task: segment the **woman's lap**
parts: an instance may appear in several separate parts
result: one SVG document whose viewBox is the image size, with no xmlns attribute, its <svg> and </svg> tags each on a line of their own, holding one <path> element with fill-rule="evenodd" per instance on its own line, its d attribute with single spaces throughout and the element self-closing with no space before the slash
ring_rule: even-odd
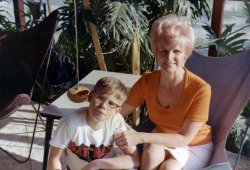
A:
<svg viewBox="0 0 250 170">
<path fill-rule="evenodd" d="M 179 164 L 183 167 L 184 170 L 199 170 L 205 167 L 206 167 L 210 160 L 211 156 L 213 152 L 213 146 L 212 141 L 211 143 L 203 145 L 197 146 L 180 147 L 174 148 L 165 147 L 158 145 L 159 146 L 152 144 L 145 144 L 144 147 L 143 156 L 147 157 L 149 159 L 143 159 L 146 161 L 142 164 L 154 163 L 153 164 L 154 168 L 156 164 L 160 164 L 164 159 L 167 160 L 170 156 L 171 157 L 177 160 Z M 165 159 L 164 156 L 162 156 L 161 150 L 165 150 Z M 160 155 L 162 158 L 159 158 Z"/>
<path fill-rule="evenodd" d="M 212 141 L 211 143 L 203 145 L 198 146 L 184 147 L 171 148 L 165 147 L 166 150 L 182 165 L 184 170 L 199 170 L 207 166 L 211 158 L 213 151 L 213 146 Z"/>
</svg>

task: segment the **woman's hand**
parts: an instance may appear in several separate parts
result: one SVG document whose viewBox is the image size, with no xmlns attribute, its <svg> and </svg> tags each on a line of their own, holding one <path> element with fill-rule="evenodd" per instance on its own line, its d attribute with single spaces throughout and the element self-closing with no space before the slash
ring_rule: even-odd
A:
<svg viewBox="0 0 250 170">
<path fill-rule="evenodd" d="M 140 143 L 140 133 L 135 131 L 136 130 L 131 129 L 127 129 L 129 130 L 125 132 L 122 132 L 114 134 L 114 140 L 116 145 L 121 149 L 125 149 L 125 147 L 130 146 L 135 146 Z"/>
</svg>

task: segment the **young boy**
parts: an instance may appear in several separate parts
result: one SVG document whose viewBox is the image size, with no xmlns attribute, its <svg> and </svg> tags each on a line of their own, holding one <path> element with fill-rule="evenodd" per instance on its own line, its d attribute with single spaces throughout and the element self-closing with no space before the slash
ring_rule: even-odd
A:
<svg viewBox="0 0 250 170">
<path fill-rule="evenodd" d="M 65 154 L 66 162 L 70 170 L 79 170 L 118 169 L 127 169 L 139 167 L 140 158 L 135 146 L 129 146 L 122 150 L 121 150 L 115 146 L 113 138 L 116 132 L 126 131 L 125 122 L 123 118 L 119 113 L 121 107 L 127 96 L 127 91 L 125 86 L 120 80 L 110 77 L 104 77 L 99 80 L 94 87 L 94 90 L 90 93 L 89 98 L 90 104 L 88 108 L 83 108 L 74 113 L 62 118 L 55 132 L 54 136 L 50 141 L 51 146 L 48 164 L 48 170 L 55 170 L 62 169 L 61 164 L 59 159 L 64 150 Z"/>
</svg>

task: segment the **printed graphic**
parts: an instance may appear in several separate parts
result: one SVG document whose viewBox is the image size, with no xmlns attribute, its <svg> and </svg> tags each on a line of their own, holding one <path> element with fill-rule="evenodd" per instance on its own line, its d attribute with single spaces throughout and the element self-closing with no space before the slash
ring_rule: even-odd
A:
<svg viewBox="0 0 250 170">
<path fill-rule="evenodd" d="M 68 146 L 69 149 L 74 153 L 81 159 L 89 162 L 93 160 L 102 158 L 103 157 L 111 150 L 112 146 L 113 145 L 110 145 L 107 147 L 103 145 L 103 144 L 98 147 L 97 147 L 94 145 L 87 146 L 83 144 L 79 146 L 75 146 L 77 145 L 73 142 L 70 142 Z"/>
</svg>

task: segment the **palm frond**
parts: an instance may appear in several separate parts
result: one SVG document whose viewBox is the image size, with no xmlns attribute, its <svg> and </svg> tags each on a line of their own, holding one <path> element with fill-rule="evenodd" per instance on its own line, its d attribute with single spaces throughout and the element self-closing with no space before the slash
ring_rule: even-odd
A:
<svg viewBox="0 0 250 170">
<path fill-rule="evenodd" d="M 248 17 L 246 21 L 246 23 L 250 23 L 250 2 L 246 0 L 244 0 L 244 5 L 243 10 L 244 8 L 245 13 Z"/>
<path fill-rule="evenodd" d="M 193 19 L 196 19 L 203 15 L 204 12 L 208 20 L 210 19 L 211 15 L 211 4 L 210 6 L 209 1 L 203 0 L 189 0 L 191 4 L 192 2 L 194 9 L 192 9 L 193 15 Z"/>
<path fill-rule="evenodd" d="M 200 18 L 201 16 L 205 14 L 208 19 L 210 19 L 211 13 L 211 5 L 210 5 L 208 0 L 158 0 L 154 1 L 152 0 L 150 1 L 149 1 L 153 9 L 152 10 L 154 13 L 155 11 L 159 14 L 156 15 L 160 16 L 171 13 L 174 13 L 178 15 L 184 16 L 188 16 L 189 18 L 196 19 Z"/>
<path fill-rule="evenodd" d="M 121 56 L 127 57 L 125 56 L 130 56 L 130 53 L 133 41 L 137 32 L 139 32 L 139 39 L 146 39 L 142 36 L 148 37 L 148 20 L 144 14 L 147 10 L 146 5 L 142 5 L 145 3 L 130 3 L 114 1 L 107 3 L 107 1 L 102 3 L 102 5 L 98 4 L 98 9 L 96 5 L 93 5 L 96 18 L 98 18 L 97 22 L 101 30 L 99 31 L 105 38 L 102 39 L 103 44 L 110 44 L 111 41 L 115 47 L 122 46 L 118 49 Z M 142 47 L 147 42 L 141 42 Z"/>
<path fill-rule="evenodd" d="M 247 26 L 246 26 L 235 31 L 233 31 L 235 24 L 233 24 L 225 25 L 225 29 L 222 32 L 219 38 L 216 38 L 216 36 L 214 32 L 211 27 L 207 24 L 202 26 L 207 32 L 207 36 L 210 41 L 209 41 L 208 45 L 215 45 L 217 49 L 218 53 L 218 56 L 226 56 L 241 52 L 245 50 L 244 45 L 250 39 L 242 39 L 242 35 L 243 36 L 247 33 L 244 33 L 238 32 L 244 28 L 249 27 Z"/>
</svg>

